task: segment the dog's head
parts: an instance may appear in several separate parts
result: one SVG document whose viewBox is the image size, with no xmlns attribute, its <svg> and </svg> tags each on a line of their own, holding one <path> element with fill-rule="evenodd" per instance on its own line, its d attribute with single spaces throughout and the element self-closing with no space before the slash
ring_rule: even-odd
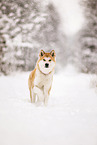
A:
<svg viewBox="0 0 97 145">
<path fill-rule="evenodd" d="M 55 66 L 56 62 L 55 58 L 56 60 L 56 55 L 54 50 L 53 50 L 49 53 L 45 53 L 42 49 L 39 54 L 38 66 L 41 72 L 45 73 L 43 74 L 48 74 L 53 71 L 53 70 Z"/>
</svg>

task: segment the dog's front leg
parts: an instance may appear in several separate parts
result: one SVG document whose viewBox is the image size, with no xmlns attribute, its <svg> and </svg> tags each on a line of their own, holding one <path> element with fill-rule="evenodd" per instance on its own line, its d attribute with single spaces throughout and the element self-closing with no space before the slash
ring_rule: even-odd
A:
<svg viewBox="0 0 97 145">
<path fill-rule="evenodd" d="M 44 89 L 44 103 L 47 107 L 49 95 L 48 92 L 48 87 L 45 86 Z"/>
<path fill-rule="evenodd" d="M 44 101 L 44 95 L 42 90 L 36 86 L 35 85 L 33 90 L 35 94 L 36 94 L 38 98 L 37 97 L 38 102 Z"/>
</svg>

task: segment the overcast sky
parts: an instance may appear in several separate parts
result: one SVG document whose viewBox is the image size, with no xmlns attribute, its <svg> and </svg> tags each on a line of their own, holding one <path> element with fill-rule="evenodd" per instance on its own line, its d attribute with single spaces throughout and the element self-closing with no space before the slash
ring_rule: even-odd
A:
<svg viewBox="0 0 97 145">
<path fill-rule="evenodd" d="M 82 26 L 83 22 L 84 24 L 84 19 L 82 11 L 82 9 L 79 4 L 79 0 L 50 0 L 48 1 L 53 1 L 53 2 L 60 14 L 61 18 L 61 21 L 63 26 L 62 30 L 63 29 L 67 35 L 72 35 L 76 33 Z"/>
</svg>

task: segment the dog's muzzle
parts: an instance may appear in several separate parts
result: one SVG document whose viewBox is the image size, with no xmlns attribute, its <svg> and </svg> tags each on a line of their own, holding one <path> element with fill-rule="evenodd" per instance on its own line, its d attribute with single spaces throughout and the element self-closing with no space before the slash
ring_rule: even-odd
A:
<svg viewBox="0 0 97 145">
<path fill-rule="evenodd" d="M 45 68 L 48 68 L 49 66 L 49 64 L 47 63 L 45 63 Z"/>
</svg>

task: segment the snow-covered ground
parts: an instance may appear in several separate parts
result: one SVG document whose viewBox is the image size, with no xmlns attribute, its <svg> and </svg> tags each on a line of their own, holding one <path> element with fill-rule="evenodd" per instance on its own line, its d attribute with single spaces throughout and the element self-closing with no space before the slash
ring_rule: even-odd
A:
<svg viewBox="0 0 97 145">
<path fill-rule="evenodd" d="M 93 76 L 80 73 L 77 73 L 73 68 L 69 66 L 61 73 L 54 75 L 53 87 L 51 93 L 48 106 L 47 107 L 43 106 L 36 106 L 30 103 L 28 87 L 28 77 L 29 73 L 22 73 L 5 77 L 5 76 L 0 77 L 0 145 L 97 145 L 97 95 L 94 88 L 90 88 L 91 81 Z"/>
</svg>

